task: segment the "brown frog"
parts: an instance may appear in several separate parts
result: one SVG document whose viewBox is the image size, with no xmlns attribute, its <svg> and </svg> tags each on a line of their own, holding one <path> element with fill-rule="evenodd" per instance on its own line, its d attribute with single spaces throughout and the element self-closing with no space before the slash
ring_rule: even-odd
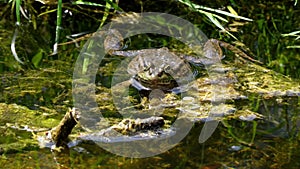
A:
<svg viewBox="0 0 300 169">
<path fill-rule="evenodd" d="M 225 42 L 214 39 L 210 39 L 205 43 L 203 47 L 200 47 L 200 52 L 201 56 L 191 56 L 172 52 L 166 47 L 155 49 L 128 50 L 126 51 L 120 50 L 122 47 L 122 36 L 116 29 L 110 29 L 107 34 L 108 35 L 104 42 L 104 47 L 107 54 L 128 57 L 134 57 L 128 65 L 127 71 L 132 77 L 131 82 L 133 86 L 139 90 L 145 90 L 160 89 L 164 91 L 171 91 L 179 93 L 178 87 L 193 78 L 192 76 L 196 75 L 197 71 L 192 72 L 189 70 L 193 70 L 187 62 L 196 65 L 206 65 L 204 66 L 212 65 L 219 62 L 224 58 L 221 47 L 227 48 L 238 55 L 254 62 L 258 62 L 247 55 L 237 48 Z"/>
</svg>

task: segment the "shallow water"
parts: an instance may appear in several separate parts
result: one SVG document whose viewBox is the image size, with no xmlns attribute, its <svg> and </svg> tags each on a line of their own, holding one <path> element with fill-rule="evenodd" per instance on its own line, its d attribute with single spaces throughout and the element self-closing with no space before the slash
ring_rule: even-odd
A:
<svg viewBox="0 0 300 169">
<path fill-rule="evenodd" d="M 77 57 L 85 41 L 79 42 L 79 49 L 75 45 L 61 46 L 58 55 L 51 55 L 54 36 L 54 26 L 50 26 L 54 21 L 55 15 L 46 15 L 38 21 L 39 25 L 38 29 L 34 30 L 31 24 L 24 21 L 16 43 L 16 47 L 20 57 L 26 64 L 22 66 L 16 62 L 10 52 L 11 38 L 14 32 L 14 23 L 10 22 L 8 13 L 0 12 L 3 17 L 0 23 L 0 37 L 2 41 L 0 47 L 0 70 L 1 74 L 0 89 L 0 165 L 5 168 L 206 168 L 300 168 L 299 129 L 300 125 L 299 72 L 299 52 L 295 49 L 286 49 L 286 45 L 295 44 L 294 39 L 281 37 L 279 33 L 289 33 L 299 26 L 299 10 L 290 2 L 277 2 L 273 4 L 266 1 L 252 6 L 243 1 L 239 4 L 222 2 L 219 3 L 235 6 L 241 16 L 253 18 L 254 22 L 245 24 L 237 33 L 245 44 L 266 64 L 262 67 L 267 67 L 295 78 L 293 79 L 279 74 L 266 72 L 262 83 L 250 84 L 257 80 L 241 66 L 237 72 L 243 81 L 238 88 L 243 92 L 240 100 L 233 99 L 225 101 L 234 106 L 237 111 L 235 115 L 231 115 L 222 120 L 213 134 L 205 143 L 199 144 L 198 139 L 203 126 L 203 122 L 196 122 L 186 136 L 176 146 L 161 154 L 145 158 L 132 158 L 119 156 L 107 151 L 93 142 L 88 140 L 75 142 L 69 149 L 59 152 L 52 150 L 48 147 L 41 148 L 35 134 L 41 134 L 57 125 L 69 107 L 73 107 L 72 92 L 72 74 Z M 113 70 L 123 59 L 116 57 L 112 59 L 106 58 L 101 64 L 96 79 L 95 91 L 97 95 L 96 101 L 103 115 L 107 117 L 120 118 L 121 116 L 111 99 L 110 88 Z M 216 28 L 200 21 L 209 22 L 208 20 L 182 7 L 183 11 L 176 13 L 177 6 L 167 7 L 173 4 L 165 1 L 166 6 L 154 4 L 150 1 L 145 1 L 143 5 L 145 11 L 152 9 L 164 12 L 168 11 L 184 18 L 190 18 L 191 22 L 202 28 L 209 37 L 221 36 L 224 41 L 230 39 L 227 35 L 220 33 Z M 61 39 L 68 42 L 64 35 L 86 31 L 95 31 L 99 23 L 89 17 L 84 16 L 74 11 L 72 17 L 66 14 Z M 128 43 L 128 49 L 136 49 L 153 47 L 158 48 L 164 46 L 174 48 L 183 46 L 173 39 L 154 35 L 141 35 L 133 37 Z M 75 140 L 85 131 L 78 125 L 70 136 L 71 140 Z M 166 111 L 164 115 L 171 121 L 175 119 L 179 109 Z M 133 5 L 120 4 L 124 9 L 135 11 L 140 8 Z M 225 51 L 226 56 L 225 65 L 233 60 L 229 52 Z M 131 101 L 137 105 L 144 100 L 139 97 L 133 97 Z M 38 63 L 33 61 L 34 56 L 42 55 L 42 60 Z M 208 6 L 219 8 L 215 3 L 209 2 Z M 135 96 L 137 91 L 131 90 L 131 96 Z M 3 4 L 1 8 L 7 11 L 7 6 Z M 277 79 L 276 84 L 268 78 Z M 274 87 L 276 92 L 268 93 Z M 287 91 L 285 87 L 296 89 Z M 195 105 L 200 107 L 207 108 L 203 105 Z M 250 9 L 245 14 L 244 9 Z M 80 18 L 86 19 L 80 23 Z M 142 109 L 143 103 L 137 109 Z M 207 74 L 203 72 L 199 76 Z M 283 93 L 276 89 L 282 89 Z"/>
</svg>

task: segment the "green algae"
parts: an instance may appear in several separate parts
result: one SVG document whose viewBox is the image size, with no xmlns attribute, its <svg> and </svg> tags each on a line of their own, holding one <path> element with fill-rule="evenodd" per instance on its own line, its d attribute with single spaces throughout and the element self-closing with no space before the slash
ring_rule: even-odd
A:
<svg viewBox="0 0 300 169">
<path fill-rule="evenodd" d="M 48 130 L 59 123 L 59 119 L 52 118 L 48 116 L 46 112 L 37 111 L 28 109 L 27 107 L 14 104 L 10 104 L 0 103 L 0 134 L 1 132 L 0 146 L 1 154 L 6 153 L 15 153 L 24 151 L 35 150 L 39 148 L 38 143 L 33 133 L 36 133 Z"/>
<path fill-rule="evenodd" d="M 39 128 L 50 128 L 58 122 L 59 121 L 48 117 L 46 112 L 37 111 L 35 110 L 31 110 L 24 106 L 22 106 L 15 104 L 10 104 L 0 103 L 0 113 L 1 121 L 0 123 L 2 126 L 8 124 L 20 125 L 24 126 L 26 125 Z"/>
<path fill-rule="evenodd" d="M 2 76 L 2 81 L 0 82 L 1 94 L 0 101 L 2 102 L 15 103 L 33 108 L 40 106 L 45 106 L 64 105 L 67 101 L 71 101 L 71 70 L 71 66 L 67 66 L 62 69 L 58 64 L 56 69 L 48 68 L 37 70 L 28 70 L 22 73 L 14 74 L 8 73 Z M 64 70 L 69 67 L 70 69 Z"/>
</svg>

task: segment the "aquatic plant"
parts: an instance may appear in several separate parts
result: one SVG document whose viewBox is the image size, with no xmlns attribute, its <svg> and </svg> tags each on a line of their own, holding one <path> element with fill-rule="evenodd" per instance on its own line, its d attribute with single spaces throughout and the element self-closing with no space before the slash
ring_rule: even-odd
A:
<svg viewBox="0 0 300 169">
<path fill-rule="evenodd" d="M 252 21 L 254 20 L 245 17 L 239 16 L 235 10 L 230 6 L 227 6 L 227 7 L 230 12 L 228 12 L 221 10 L 211 8 L 203 6 L 193 3 L 189 0 L 179 0 L 179 2 L 184 4 L 191 8 L 192 10 L 204 15 L 209 18 L 210 21 L 216 26 L 220 29 L 228 34 L 232 37 L 237 40 L 239 38 L 237 38 L 227 30 L 224 27 L 219 21 L 228 22 L 228 20 L 221 16 L 219 15 L 221 14 L 230 17 L 247 21 Z"/>
<path fill-rule="evenodd" d="M 291 37 L 295 37 L 295 40 L 299 40 L 300 38 L 300 29 L 299 31 L 289 32 L 291 33 L 282 34 L 283 37 L 289 37 L 287 36 Z M 300 48 L 300 45 L 294 45 L 292 46 L 287 46 L 287 48 Z"/>
<path fill-rule="evenodd" d="M 213 7 L 213 3 L 204 2 L 200 3 L 188 0 L 178 0 L 180 1 L 164 2 L 168 4 L 174 3 L 183 7 L 180 11 L 176 10 L 175 14 L 179 16 L 183 16 L 187 15 L 191 18 L 196 18 L 192 21 L 201 29 L 207 29 L 205 33 L 209 36 L 231 42 L 245 50 L 253 56 L 256 56 L 269 67 L 283 74 L 291 74 L 292 77 L 300 77 L 300 70 L 295 69 L 299 66 L 299 57 L 295 48 L 299 48 L 298 41 L 299 31 L 295 31 L 294 26 L 298 24 L 296 5 L 298 5 L 296 0 L 292 4 L 288 2 L 280 2 L 273 3 L 265 1 L 257 4 L 251 4 L 245 1 L 237 2 L 233 1 L 227 2 L 223 2 Z M 111 0 L 96 2 L 88 0 L 84 1 L 78 0 L 70 2 L 66 2 L 49 0 L 38 0 L 34 1 L 24 0 L 9 0 L 1 14 L 11 18 L 15 18 L 16 25 L 15 32 L 12 33 L 11 50 L 16 61 L 20 63 L 26 63 L 24 67 L 39 67 L 44 59 L 49 57 L 61 60 L 65 57 L 61 55 L 49 55 L 52 54 L 57 54 L 59 49 L 60 51 L 71 50 L 69 46 L 58 44 L 66 42 L 68 37 L 71 37 L 73 42 L 77 42 L 76 46 L 84 45 L 77 43 L 87 38 L 86 33 L 90 33 L 101 27 L 111 18 L 115 15 L 123 12 L 123 8 L 129 11 L 139 12 L 146 8 L 145 4 L 156 5 L 144 11 L 150 10 L 164 12 L 169 12 L 168 9 L 156 9 L 158 4 L 150 1 L 141 3 L 133 2 L 129 4 L 123 4 L 119 1 Z M 23 27 L 27 25 L 32 26 L 34 31 L 42 31 L 41 22 L 56 25 L 55 30 L 48 32 L 50 36 L 47 40 L 51 45 L 47 44 L 47 49 L 41 48 L 28 55 L 22 51 L 24 41 L 21 43 L 20 37 L 27 33 L 22 32 Z M 87 19 L 85 18 L 90 18 L 96 22 L 88 24 L 89 30 L 82 30 Z M 70 22 L 74 22 L 82 29 L 65 26 Z M 73 17 L 78 14 L 84 19 L 81 22 Z M 11 8 L 14 12 L 9 16 L 7 8 Z M 140 5 L 140 9 L 135 9 L 134 5 Z M 290 37 L 297 38 L 292 42 Z M 49 46 L 52 46 L 52 50 L 48 51 Z M 247 13 L 242 12 L 247 8 Z M 260 5 L 263 8 L 255 8 Z M 74 53 L 72 58 L 76 57 Z M 53 29 L 52 27 L 47 29 Z"/>
</svg>

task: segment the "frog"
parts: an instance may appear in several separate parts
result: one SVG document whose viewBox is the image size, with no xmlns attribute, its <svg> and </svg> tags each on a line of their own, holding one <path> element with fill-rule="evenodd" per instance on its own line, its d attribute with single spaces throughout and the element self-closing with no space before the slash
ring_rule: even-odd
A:
<svg viewBox="0 0 300 169">
<path fill-rule="evenodd" d="M 124 48 L 122 44 L 123 37 L 116 29 L 110 29 L 107 34 L 108 35 L 104 41 L 105 52 L 112 56 L 117 56 L 133 58 L 128 65 L 127 72 L 132 76 L 131 80 L 131 85 L 140 91 L 145 90 L 150 91 L 155 89 L 159 89 L 176 93 L 180 93 L 185 90 L 180 89 L 185 82 L 189 81 L 197 76 L 199 72 L 191 67 L 196 66 L 196 67 L 203 66 L 208 67 L 220 62 L 224 57 L 222 47 L 230 50 L 241 57 L 256 63 L 262 63 L 252 58 L 239 49 L 228 43 L 215 39 L 208 39 L 202 47 L 200 47 L 200 52 L 201 56 L 192 55 L 188 55 L 181 53 L 176 53 L 165 47 L 149 49 L 131 50 L 123 50 Z M 192 75 L 190 71 L 190 70 L 192 70 Z"/>
</svg>

